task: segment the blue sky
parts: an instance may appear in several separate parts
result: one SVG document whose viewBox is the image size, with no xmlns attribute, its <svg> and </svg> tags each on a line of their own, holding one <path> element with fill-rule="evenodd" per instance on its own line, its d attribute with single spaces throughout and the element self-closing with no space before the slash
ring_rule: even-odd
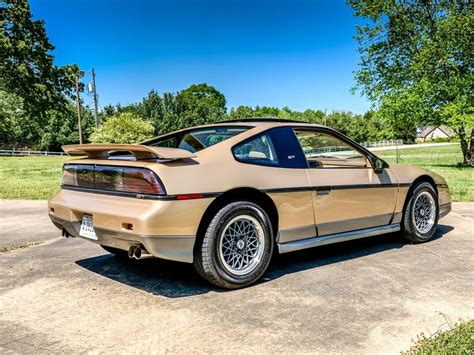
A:
<svg viewBox="0 0 474 355">
<path fill-rule="evenodd" d="M 140 101 L 152 88 L 159 92 L 177 91 L 195 83 L 207 82 L 225 94 L 228 108 L 240 105 L 265 105 L 281 107 L 285 105 L 297 110 L 307 109 L 347 110 L 363 114 L 370 106 L 366 99 L 348 92 L 354 84 L 353 78 L 359 58 L 353 37 L 358 19 L 353 17 L 351 9 L 341 0 L 155 0 L 121 1 L 117 0 L 30 0 L 34 17 L 45 20 L 48 37 L 56 47 L 54 52 L 56 65 L 76 63 L 87 72 L 93 67 L 96 72 L 100 106 L 119 103 L 125 104 Z M 85 76 L 86 83 L 91 76 Z M 85 97 L 87 103 L 91 98 Z"/>
</svg>

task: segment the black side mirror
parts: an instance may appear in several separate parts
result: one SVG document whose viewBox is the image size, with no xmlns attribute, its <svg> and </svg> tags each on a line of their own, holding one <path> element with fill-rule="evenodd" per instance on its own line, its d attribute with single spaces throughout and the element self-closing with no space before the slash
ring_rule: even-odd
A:
<svg viewBox="0 0 474 355">
<path fill-rule="evenodd" d="M 375 158 L 373 162 L 373 168 L 375 173 L 377 174 L 382 173 L 385 166 L 384 161 L 380 159 L 376 158 Z"/>
</svg>

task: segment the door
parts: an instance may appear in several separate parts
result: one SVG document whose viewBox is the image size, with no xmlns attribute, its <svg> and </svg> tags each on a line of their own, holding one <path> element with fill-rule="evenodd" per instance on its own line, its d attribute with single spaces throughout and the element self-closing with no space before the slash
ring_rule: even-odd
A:
<svg viewBox="0 0 474 355">
<path fill-rule="evenodd" d="M 307 164 L 298 142 L 291 127 L 277 127 L 263 132 L 247 139 L 233 147 L 232 152 L 236 160 L 241 163 L 235 176 L 246 176 L 248 186 L 256 187 L 270 196 L 278 212 L 278 230 L 277 243 L 286 243 L 309 238 L 316 236 L 316 229 L 314 221 L 313 197 L 307 173 Z"/>
<path fill-rule="evenodd" d="M 295 128 L 294 130 L 307 160 L 309 181 L 313 190 L 313 201 L 314 215 L 318 236 L 321 236 L 385 225 L 389 224 L 394 212 L 398 190 L 395 178 L 388 168 L 377 174 L 372 167 L 370 161 L 364 152 L 348 141 L 329 130 L 317 129 Z"/>
</svg>

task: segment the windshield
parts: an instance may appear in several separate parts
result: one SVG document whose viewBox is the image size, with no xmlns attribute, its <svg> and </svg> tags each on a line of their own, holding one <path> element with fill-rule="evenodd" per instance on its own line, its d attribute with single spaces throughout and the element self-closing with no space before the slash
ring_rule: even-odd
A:
<svg viewBox="0 0 474 355">
<path fill-rule="evenodd" d="M 144 144 L 151 146 L 158 147 L 167 147 L 183 149 L 193 153 L 204 149 L 228 139 L 241 133 L 249 129 L 251 127 L 233 126 L 218 126 L 214 127 L 211 127 L 195 129 L 183 132 L 173 133 Z"/>
</svg>

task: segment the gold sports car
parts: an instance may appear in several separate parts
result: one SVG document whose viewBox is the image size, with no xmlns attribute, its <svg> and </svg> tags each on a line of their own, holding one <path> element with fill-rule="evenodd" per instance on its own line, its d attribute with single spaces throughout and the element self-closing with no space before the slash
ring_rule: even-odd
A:
<svg viewBox="0 0 474 355">
<path fill-rule="evenodd" d="M 62 189 L 49 202 L 49 216 L 66 237 L 80 237 L 98 244 L 114 255 L 134 258 L 155 257 L 194 264 L 199 274 L 213 284 L 229 289 L 242 287 L 257 281 L 267 269 L 273 253 L 281 253 L 399 231 L 411 242 L 418 243 L 428 241 L 434 233 L 439 219 L 451 211 L 451 201 L 446 181 L 439 175 L 415 166 L 389 164 L 345 136 L 328 127 L 298 122 L 272 119 L 242 119 L 189 128 L 154 138 L 136 145 L 104 144 L 67 145 L 62 148 L 69 155 L 83 157 L 68 162 L 63 166 Z"/>
</svg>

